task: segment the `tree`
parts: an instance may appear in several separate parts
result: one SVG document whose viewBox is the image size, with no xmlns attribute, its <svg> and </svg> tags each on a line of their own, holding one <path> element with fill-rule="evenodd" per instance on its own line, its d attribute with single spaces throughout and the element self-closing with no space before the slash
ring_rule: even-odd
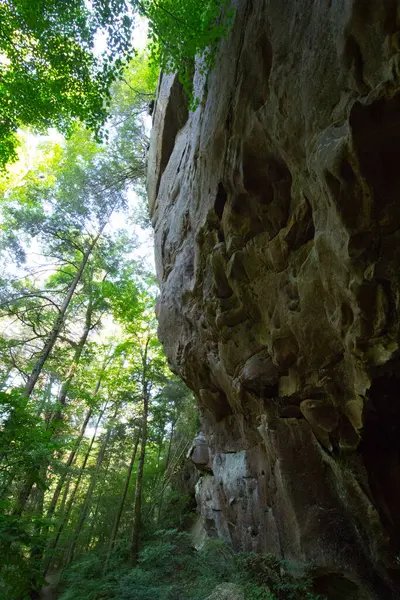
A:
<svg viewBox="0 0 400 600">
<path fill-rule="evenodd" d="M 148 378 L 148 355 L 150 338 L 147 336 L 142 352 L 142 370 L 140 375 L 141 381 L 143 409 L 141 433 L 141 444 L 139 462 L 136 483 L 134 509 L 134 519 L 132 535 L 132 559 L 134 566 L 137 562 L 140 544 L 140 537 L 142 521 L 142 486 L 146 449 L 148 430 L 148 423 L 149 403 L 151 387 L 151 383 Z"/>
<path fill-rule="evenodd" d="M 133 450 L 129 464 L 125 481 L 120 501 L 116 512 L 112 530 L 110 538 L 106 562 L 105 565 L 105 571 L 107 571 L 108 564 L 110 559 L 110 556 L 114 548 L 120 522 L 121 521 L 122 513 L 124 507 L 129 486 L 136 457 L 137 450 L 139 443 L 140 437 L 140 433 L 139 429 L 136 433 L 133 448 Z"/>
<path fill-rule="evenodd" d="M 193 64 L 196 55 L 201 55 L 205 70 L 212 65 L 217 45 L 229 32 L 233 19 L 233 11 L 229 9 L 230 0 L 95 0 L 89 4 L 82 0 L 72 0 L 67 4 L 62 0 L 38 0 L 33 3 L 22 0 L 5 0 L 0 6 L 0 96 L 2 100 L 0 116 L 0 172 L 9 161 L 15 160 L 19 128 L 30 127 L 35 131 L 45 132 L 50 126 L 69 136 L 77 120 L 99 135 L 109 113 L 111 84 L 122 77 L 124 68 L 132 55 L 132 35 L 135 12 L 148 18 L 153 62 L 167 72 L 178 71 L 188 95 L 193 99 L 192 88 Z M 96 44 L 101 38 L 107 48 L 100 54 L 96 49 Z"/>
<path fill-rule="evenodd" d="M 78 540 L 79 534 L 80 534 L 86 519 L 91 503 L 93 493 L 99 477 L 100 472 L 112 433 L 112 428 L 118 409 L 118 405 L 113 416 L 108 425 L 106 433 L 102 442 L 97 456 L 95 468 L 91 476 L 90 482 L 87 490 L 85 496 L 80 512 L 78 523 L 77 523 L 64 561 L 65 565 L 69 565 L 73 558 Z"/>
<path fill-rule="evenodd" d="M 139 553 L 158 516 L 151 503 L 152 492 L 156 493 L 156 506 L 169 506 L 169 489 L 186 443 L 175 444 L 177 396 L 165 392 L 172 378 L 155 332 L 154 306 L 157 292 L 153 276 L 131 258 L 135 238 L 130 231 L 114 231 L 107 225 L 112 208 L 116 206 L 118 220 L 129 220 L 125 201 L 132 189 L 141 192 L 147 142 L 142 118 L 155 80 L 142 61 L 134 59 L 131 64 L 143 74 L 126 73 L 125 80 L 113 85 L 116 102 L 108 144 L 100 145 L 88 133 L 77 127 L 67 142 L 48 143 L 40 149 L 42 160 L 34 160 L 24 174 L 9 182 L 1 207 L 0 256 L 16 254 L 9 268 L 3 259 L 0 292 L 0 370 L 3 388 L 0 397 L 0 483 L 3 499 L 0 505 L 0 551 L 4 560 L 0 568 L 0 593 L 13 600 L 27 596 L 40 588 L 44 571 L 79 561 L 86 551 L 103 552 L 102 571 L 112 570 L 116 555 L 124 544 Z M 15 572 L 25 573 L 16 586 Z M 32 264 L 32 248 L 40 264 Z M 139 82 L 146 72 L 145 85 Z M 137 518 L 132 519 L 131 505 Z"/>
<path fill-rule="evenodd" d="M 151 56 L 164 72 L 169 73 L 178 72 L 181 81 L 191 101 L 192 109 L 199 100 L 193 97 L 193 87 L 194 63 L 197 55 L 201 60 L 199 64 L 203 73 L 213 66 L 216 50 L 220 41 L 227 37 L 233 22 L 234 10 L 230 8 L 231 0 L 142 0 L 139 5 L 141 11 L 149 20 L 149 32 Z"/>
<path fill-rule="evenodd" d="M 97 431 L 106 408 L 105 406 L 101 411 L 96 421 L 94 432 L 86 451 L 84 457 L 82 464 L 78 472 L 78 475 L 74 486 L 65 508 L 62 513 L 60 521 L 57 528 L 56 533 L 53 539 L 49 544 L 48 549 L 48 557 L 45 562 L 44 573 L 46 574 L 51 564 L 54 552 L 59 542 L 62 533 L 69 520 L 70 515 L 75 499 L 77 493 L 90 456 L 90 454 L 97 436 Z"/>
<path fill-rule="evenodd" d="M 91 130 L 98 132 L 106 119 L 110 85 L 121 73 L 124 61 L 129 58 L 131 47 L 132 19 L 127 5 L 120 0 L 95 0 L 90 7 L 82 0 L 72 0 L 66 3 L 61 0 L 36 0 L 32 3 L 21 0 L 6 0 L 0 4 L 0 92 L 1 102 L 0 125 L 0 170 L 10 160 L 15 159 L 15 150 L 18 142 L 16 134 L 18 128 L 29 126 L 42 132 L 53 126 L 63 133 L 69 133 L 75 120 L 85 123 Z M 95 42 L 100 33 L 106 41 L 107 47 L 100 57 L 95 55 Z"/>
<path fill-rule="evenodd" d="M 41 168 L 38 172 L 30 173 L 24 186 L 20 186 L 11 191 L 3 208 L 5 239 L 20 237 L 13 243 L 20 245 L 22 257 L 25 251 L 20 240 L 25 238 L 25 244 L 33 239 L 38 240 L 46 250 L 46 258 L 56 260 L 63 271 L 69 273 L 64 292 L 51 326 L 43 341 L 42 348 L 33 365 L 24 391 L 28 396 L 32 393 L 46 361 L 50 355 L 61 333 L 70 304 L 96 248 L 104 237 L 104 231 L 113 213 L 124 206 L 127 183 L 134 182 L 143 175 L 143 155 L 132 162 L 128 173 L 124 166 L 114 158 L 111 167 L 102 149 L 95 145 L 87 134 L 78 131 L 61 151 L 56 145 L 50 164 L 54 172 L 43 177 Z M 17 294 L 17 301 L 28 296 L 30 300 L 34 297 L 49 301 L 49 294 L 29 289 L 27 293 Z M 11 295 L 8 303 L 16 301 Z M 118 135 L 112 144 L 117 145 Z M 3 303 L 7 304 L 7 297 Z"/>
</svg>

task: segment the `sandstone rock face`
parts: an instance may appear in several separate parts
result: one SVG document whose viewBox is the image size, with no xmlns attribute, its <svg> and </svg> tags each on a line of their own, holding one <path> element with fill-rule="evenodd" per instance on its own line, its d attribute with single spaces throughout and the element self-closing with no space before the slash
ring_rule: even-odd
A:
<svg viewBox="0 0 400 600">
<path fill-rule="evenodd" d="M 212 471 L 211 462 L 210 450 L 206 439 L 202 433 L 199 433 L 193 441 L 192 447 L 190 448 L 187 456 L 192 462 L 199 471 Z"/>
<path fill-rule="evenodd" d="M 395 0 L 235 0 L 236 18 L 229 39 L 220 46 L 215 67 L 207 77 L 195 74 L 195 90 L 201 101 L 195 112 L 188 112 L 186 98 L 175 76 L 162 76 L 156 105 L 149 159 L 149 201 L 155 231 L 157 272 L 162 291 L 158 308 L 159 332 L 171 364 L 195 392 L 201 410 L 203 431 L 211 452 L 211 470 L 197 487 L 200 506 L 209 526 L 237 549 L 271 552 L 289 561 L 313 565 L 316 580 L 343 575 L 348 583 L 348 598 L 399 599 L 400 491 L 400 368 L 399 356 L 400 252 L 400 13 Z"/>
</svg>

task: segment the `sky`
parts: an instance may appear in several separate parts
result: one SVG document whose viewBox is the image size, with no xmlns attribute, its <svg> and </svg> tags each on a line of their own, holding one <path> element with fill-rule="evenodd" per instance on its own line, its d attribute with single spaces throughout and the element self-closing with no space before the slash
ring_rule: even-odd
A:
<svg viewBox="0 0 400 600">
<path fill-rule="evenodd" d="M 20 131 L 19 133 L 24 142 L 24 152 L 20 155 L 21 157 L 17 163 L 10 165 L 9 170 L 12 176 L 16 177 L 22 182 L 25 175 L 32 167 L 37 157 L 37 147 L 46 140 L 62 143 L 64 137 L 56 130 L 50 128 L 47 135 L 35 135 L 27 131 Z M 132 258 L 144 260 L 148 269 L 155 273 L 152 231 L 146 230 L 142 230 L 139 226 L 134 226 L 134 233 L 138 240 L 139 244 L 132 254 Z M 136 14 L 135 19 L 135 28 L 133 38 L 133 44 L 135 49 L 140 50 L 144 49 L 147 43 L 148 25 L 148 20 Z M 115 212 L 112 216 L 108 230 L 114 231 L 126 228 L 126 214 L 119 212 Z M 105 34 L 98 34 L 95 44 L 95 53 L 99 55 L 104 51 L 106 44 L 106 38 Z M 129 213 L 140 200 L 132 189 L 128 191 Z M 37 254 L 38 248 L 32 247 L 30 255 L 28 257 L 28 266 L 33 266 L 38 262 Z M 150 135 L 151 123 L 151 117 L 147 114 L 144 118 L 144 124 L 147 134 Z"/>
</svg>

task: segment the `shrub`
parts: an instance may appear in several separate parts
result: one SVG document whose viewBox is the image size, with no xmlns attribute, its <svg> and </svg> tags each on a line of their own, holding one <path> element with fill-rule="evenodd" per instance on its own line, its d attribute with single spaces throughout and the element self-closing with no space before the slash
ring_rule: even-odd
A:
<svg viewBox="0 0 400 600">
<path fill-rule="evenodd" d="M 312 579 L 290 576 L 290 565 L 276 559 L 273 555 L 249 553 L 234 554 L 230 547 L 219 540 L 208 540 L 201 551 L 197 551 L 192 547 L 190 535 L 172 528 L 156 532 L 143 547 L 138 564 L 134 569 L 126 562 L 128 543 L 120 545 L 115 551 L 109 564 L 109 570 L 104 574 L 105 553 L 98 552 L 86 555 L 67 570 L 64 580 L 64 591 L 59 600 L 153 600 L 204 600 L 219 583 L 226 582 L 238 583 L 243 587 L 246 600 L 325 600 L 312 592 Z"/>
</svg>

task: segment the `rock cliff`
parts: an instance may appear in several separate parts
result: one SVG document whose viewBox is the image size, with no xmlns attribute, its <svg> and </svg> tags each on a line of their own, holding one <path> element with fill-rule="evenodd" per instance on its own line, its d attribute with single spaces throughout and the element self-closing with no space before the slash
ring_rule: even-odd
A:
<svg viewBox="0 0 400 600">
<path fill-rule="evenodd" d="M 211 453 L 211 465 L 198 484 L 198 501 L 207 526 L 238 549 L 271 552 L 287 560 L 313 566 L 317 589 L 331 598 L 399 599 L 400 489 L 400 356 L 399 352 L 400 256 L 400 13 L 394 0 L 235 0 L 236 14 L 231 35 L 219 48 L 215 67 L 206 77 L 197 72 L 193 81 L 200 104 L 194 112 L 188 111 L 187 100 L 176 76 L 162 76 L 156 102 L 149 158 L 148 194 L 155 233 L 157 274 L 162 288 L 158 308 L 159 332 L 171 364 L 195 393 L 201 410 L 203 431 Z"/>
</svg>

